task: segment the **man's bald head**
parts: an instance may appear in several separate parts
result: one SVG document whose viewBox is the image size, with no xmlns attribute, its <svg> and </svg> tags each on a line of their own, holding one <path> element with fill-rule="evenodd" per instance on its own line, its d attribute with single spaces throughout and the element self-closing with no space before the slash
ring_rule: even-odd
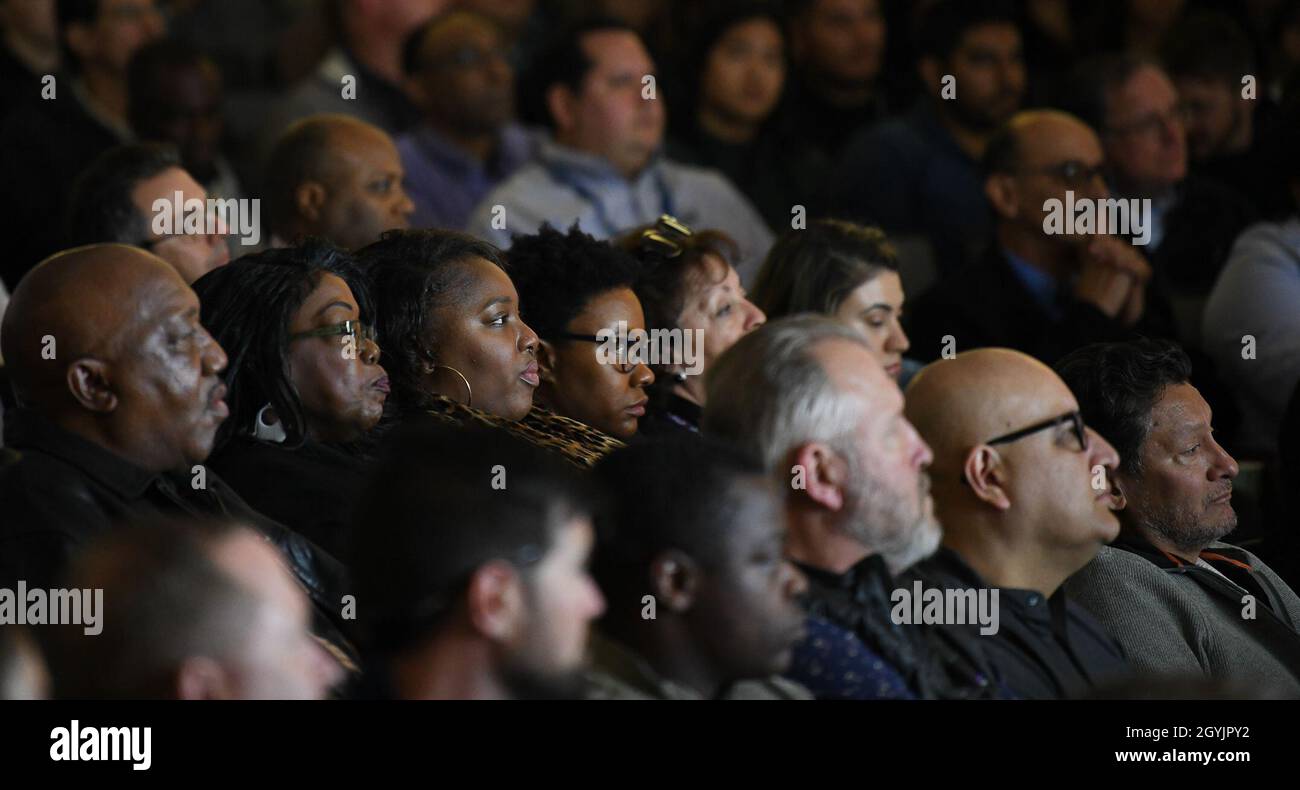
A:
<svg viewBox="0 0 1300 790">
<path fill-rule="evenodd" d="M 218 373 L 226 366 L 224 353 L 199 322 L 199 300 L 173 267 L 149 252 L 125 245 L 100 243 L 55 254 L 28 273 L 16 288 L 0 334 L 18 401 L 68 430 L 105 448 L 145 470 L 163 472 L 202 462 L 210 452 L 216 428 L 228 414 Z"/>
<path fill-rule="evenodd" d="M 905 397 L 905 414 L 932 448 L 935 503 L 949 543 L 980 569 L 987 578 L 1007 578 L 1008 567 L 1030 568 L 1031 579 L 1014 572 L 1012 578 L 1048 593 L 1091 558 L 1102 544 L 1113 540 L 1118 531 L 1107 473 L 1119 462 L 1113 447 L 1089 428 L 1076 429 L 1077 402 L 1067 386 L 1048 366 L 1018 351 L 991 348 L 972 350 L 927 366 L 912 379 Z M 1033 428 L 1020 437 L 1006 437 Z"/>
<path fill-rule="evenodd" d="M 268 163 L 267 186 L 271 222 L 274 232 L 288 243 L 308 235 L 319 235 L 347 249 L 356 249 L 377 239 L 384 230 L 407 227 L 413 207 L 402 188 L 403 172 L 398 152 L 391 138 L 380 128 L 344 114 L 320 114 L 299 120 L 288 127 L 275 144 Z"/>
<path fill-rule="evenodd" d="M 41 408 L 66 400 L 71 394 L 65 385 L 69 362 L 87 356 L 113 358 L 138 327 L 143 295 L 152 291 L 185 288 L 185 283 L 171 266 L 150 252 L 122 244 L 96 244 L 65 251 L 46 259 L 23 278 L 13 295 L 0 336 L 15 391 L 21 404 Z"/>
</svg>

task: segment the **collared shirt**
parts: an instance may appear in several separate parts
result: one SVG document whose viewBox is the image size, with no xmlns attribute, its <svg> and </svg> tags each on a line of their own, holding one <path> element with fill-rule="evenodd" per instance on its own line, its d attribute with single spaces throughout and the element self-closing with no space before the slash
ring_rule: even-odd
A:
<svg viewBox="0 0 1300 790">
<path fill-rule="evenodd" d="M 501 128 L 493 155 L 485 163 L 427 125 L 399 137 L 396 142 L 405 173 L 405 189 L 415 206 L 411 221 L 412 227 L 458 229 L 464 227 L 476 205 L 499 183 L 512 174 L 530 158 L 534 140 L 522 126 L 513 123 Z"/>
<path fill-rule="evenodd" d="M 817 699 L 916 699 L 902 674 L 873 651 L 865 646 L 852 632 L 818 617 L 808 617 L 806 623 L 806 637 L 794 649 L 790 667 L 784 675 L 810 690 Z"/>
<path fill-rule="evenodd" d="M 631 180 L 601 157 L 558 144 L 549 136 L 540 136 L 532 160 L 490 192 L 473 211 L 465 230 L 508 249 L 513 235 L 533 233 L 545 222 L 563 230 L 576 222 L 583 231 L 601 239 L 612 239 L 634 228 L 655 222 L 661 214 L 671 214 L 694 229 L 722 229 L 738 243 L 741 254 L 736 266 L 743 282 L 750 285 L 774 238 L 761 216 L 743 195 L 718 172 L 687 166 L 658 155 Z"/>
<path fill-rule="evenodd" d="M 868 649 L 906 680 L 908 692 L 920 698 L 975 698 L 1001 695 L 996 675 L 967 635 L 934 631 L 925 626 L 896 624 L 891 620 L 891 593 L 897 584 L 880 555 L 872 555 L 865 558 L 843 574 L 795 562 L 807 579 L 806 609 L 811 618 L 819 618 L 850 632 Z"/>
<path fill-rule="evenodd" d="M 998 631 L 992 634 L 979 634 L 980 626 L 968 617 L 966 623 L 940 626 L 944 628 L 964 629 L 974 634 L 1004 686 L 1018 697 L 1030 699 L 1057 699 L 1081 696 L 1106 683 L 1123 679 L 1130 672 L 1123 652 L 1113 638 L 1085 611 L 1066 599 L 1063 588 L 1050 598 L 1037 590 L 992 587 L 951 548 L 942 547 L 939 551 L 910 570 L 906 577 L 921 580 L 925 586 L 945 590 L 998 590 Z"/>
<path fill-rule="evenodd" d="M 1059 287 L 1055 278 L 1050 274 L 1035 266 L 1025 259 L 1004 249 L 1005 256 L 1013 272 L 1034 299 L 1053 320 L 1060 320 L 1062 313 L 1058 300 Z"/>
</svg>

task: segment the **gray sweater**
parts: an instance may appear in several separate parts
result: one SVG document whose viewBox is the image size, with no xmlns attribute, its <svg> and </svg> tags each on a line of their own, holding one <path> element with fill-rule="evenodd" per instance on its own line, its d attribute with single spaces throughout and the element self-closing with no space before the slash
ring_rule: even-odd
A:
<svg viewBox="0 0 1300 790">
<path fill-rule="evenodd" d="M 1162 567 L 1135 552 L 1104 546 L 1098 556 L 1065 583 L 1070 598 L 1088 609 L 1121 644 L 1132 666 L 1139 671 L 1165 676 L 1205 676 L 1270 697 L 1300 697 L 1300 598 L 1268 566 L 1248 551 L 1217 541 L 1206 550 L 1250 565 L 1250 572 L 1269 600 L 1255 602 L 1252 619 L 1245 598 L 1247 592 L 1214 571 L 1198 566 Z"/>
</svg>

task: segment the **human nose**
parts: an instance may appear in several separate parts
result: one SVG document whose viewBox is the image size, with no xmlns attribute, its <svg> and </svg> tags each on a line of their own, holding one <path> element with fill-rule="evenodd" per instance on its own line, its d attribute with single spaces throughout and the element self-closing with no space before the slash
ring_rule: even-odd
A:
<svg viewBox="0 0 1300 790">
<path fill-rule="evenodd" d="M 1120 460 L 1116 449 L 1098 433 L 1089 427 L 1084 429 L 1088 440 L 1091 458 L 1090 469 L 1098 465 L 1102 466 L 1109 470 L 1117 469 Z"/>
</svg>

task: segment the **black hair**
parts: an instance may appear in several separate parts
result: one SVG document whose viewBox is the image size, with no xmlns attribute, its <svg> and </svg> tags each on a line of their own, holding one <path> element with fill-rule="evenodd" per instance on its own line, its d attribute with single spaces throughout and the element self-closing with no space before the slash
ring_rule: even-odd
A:
<svg viewBox="0 0 1300 790">
<path fill-rule="evenodd" d="M 349 563 L 357 590 L 359 631 L 368 648 L 380 654 L 397 653 L 431 636 L 460 601 L 474 573 L 488 562 L 503 560 L 519 567 L 525 576 L 552 548 L 560 528 L 575 518 L 592 515 L 596 500 L 587 483 L 572 471 L 559 465 L 545 452 L 497 428 L 448 426 L 427 420 L 402 424 L 390 434 L 357 505 Z"/>
<path fill-rule="evenodd" d="M 148 139 L 155 131 L 152 126 L 160 107 L 157 100 L 160 79 L 165 75 L 187 69 L 211 65 L 215 70 L 215 64 L 204 54 L 189 43 L 177 39 L 163 38 L 145 45 L 132 56 L 127 73 L 128 97 L 128 119 L 134 132 Z"/>
<path fill-rule="evenodd" d="M 1233 18 L 1221 12 L 1202 11 L 1193 14 L 1177 24 L 1167 35 L 1162 50 L 1162 59 L 1171 76 L 1210 79 L 1226 83 L 1235 90 L 1240 89 L 1243 76 L 1257 73 L 1254 48 L 1251 41 Z"/>
<path fill-rule="evenodd" d="M 427 396 L 421 385 L 421 368 L 425 362 L 438 357 L 438 333 L 431 325 L 433 314 L 469 285 L 470 274 L 462 264 L 472 258 L 481 258 L 501 268 L 506 268 L 500 251 L 493 245 L 468 234 L 441 230 L 390 230 L 378 240 L 356 252 L 356 257 L 366 275 L 379 316 L 378 329 L 379 343 L 386 356 L 385 369 L 390 378 L 392 407 L 403 411 L 420 408 Z"/>
<path fill-rule="evenodd" d="M 636 279 L 637 265 L 628 253 L 581 231 L 576 223 L 565 234 L 545 223 L 535 234 L 514 237 L 512 246 L 506 254 L 512 276 L 519 294 L 522 319 L 543 339 L 553 341 L 566 331 L 570 322 L 596 297 L 613 290 L 632 287 Z"/>
<path fill-rule="evenodd" d="M 1091 127 L 1100 135 L 1104 136 L 1108 127 L 1108 94 L 1128 82 L 1138 71 L 1149 67 L 1162 68 L 1158 61 L 1145 55 L 1125 52 L 1117 52 L 1097 55 L 1084 59 L 1071 70 L 1056 104 L 1062 109 L 1076 116 Z"/>
<path fill-rule="evenodd" d="M 736 484 L 748 480 L 765 486 L 770 483 L 760 463 L 728 443 L 692 434 L 679 434 L 649 439 L 612 452 L 595 466 L 595 479 L 602 485 L 607 507 L 596 517 L 597 541 L 592 564 L 593 576 L 609 600 L 637 604 L 648 587 L 650 566 L 656 557 L 669 550 L 679 550 L 707 569 L 723 565 L 729 552 L 728 535 L 734 528 L 740 504 L 753 494 Z"/>
<path fill-rule="evenodd" d="M 230 413 L 217 432 L 216 448 L 235 435 L 251 435 L 258 410 L 270 403 L 285 431 L 287 448 L 300 446 L 307 437 L 307 420 L 298 394 L 290 380 L 287 361 L 289 328 L 296 312 L 319 283 L 322 274 L 329 273 L 344 279 L 355 298 L 363 325 L 373 323 L 374 311 L 360 270 L 352 256 L 324 240 L 312 238 L 297 247 L 272 249 L 241 258 L 201 276 L 192 286 L 200 299 L 202 324 L 227 353 L 229 363 L 223 375 Z"/>
<path fill-rule="evenodd" d="M 100 0 L 57 0 L 56 8 L 59 42 L 63 62 L 74 72 L 80 72 L 80 63 L 68 43 L 67 33 L 71 25 L 78 24 L 92 27 L 97 21 L 102 10 Z"/>
<path fill-rule="evenodd" d="M 1189 382 L 1192 372 L 1191 360 L 1181 347 L 1169 340 L 1143 338 L 1135 341 L 1092 344 L 1070 353 L 1058 361 L 1054 368 L 1076 396 L 1085 422 L 1116 448 L 1120 457 L 1120 471 L 1138 478 L 1142 473 L 1140 450 L 1152 426 L 1151 411 L 1167 387 Z"/>
<path fill-rule="evenodd" d="M 182 167 L 177 149 L 167 143 L 134 143 L 113 148 L 100 155 L 74 181 L 64 221 L 66 247 L 75 247 L 87 244 L 115 242 L 139 246 L 151 238 L 149 218 L 137 208 L 132 198 L 132 192 L 136 185 L 169 169 Z"/>
<path fill-rule="evenodd" d="M 1010 25 L 1019 29 L 1019 24 L 1014 5 L 1006 0 L 939 0 L 926 11 L 919 25 L 916 46 L 921 57 L 928 57 L 946 63 L 961 45 L 963 37 L 974 28 L 992 24 Z"/>
<path fill-rule="evenodd" d="M 885 271 L 897 271 L 899 266 L 896 252 L 881 229 L 837 219 L 820 219 L 810 222 L 806 228 L 787 231 L 778 239 L 769 252 L 757 276 L 750 298 L 771 320 L 792 314 L 808 312 L 831 315 L 854 289 Z"/>
<path fill-rule="evenodd" d="M 546 96 L 553 85 L 564 84 L 577 94 L 581 92 L 583 83 L 593 64 L 583 46 L 583 39 L 592 32 L 619 31 L 640 35 L 635 29 L 622 20 L 609 16 L 598 15 L 584 18 L 562 28 L 545 42 L 535 57 L 531 59 L 529 69 L 522 73 L 519 88 L 521 121 L 554 129 L 554 121 L 547 106 Z"/>
</svg>

